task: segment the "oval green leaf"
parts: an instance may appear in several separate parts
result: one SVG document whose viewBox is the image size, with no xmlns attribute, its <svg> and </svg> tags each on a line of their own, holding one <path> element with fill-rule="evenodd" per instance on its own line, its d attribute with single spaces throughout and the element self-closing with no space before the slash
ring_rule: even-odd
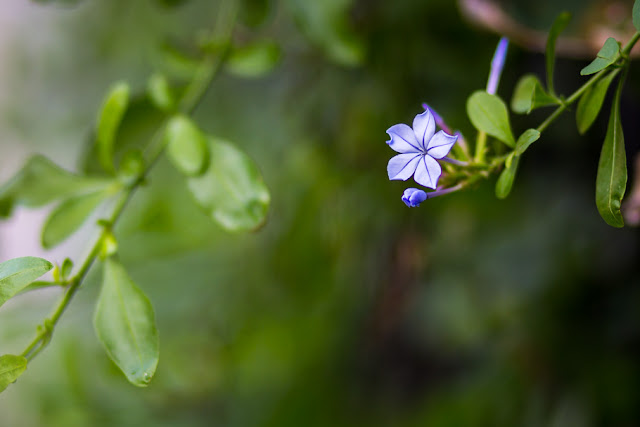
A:
<svg viewBox="0 0 640 427">
<path fill-rule="evenodd" d="M 620 96 L 624 79 L 620 79 L 612 108 L 607 131 L 600 156 L 596 182 L 596 205 L 601 216 L 607 224 L 619 228 L 624 226 L 624 221 L 620 209 L 626 188 L 627 178 L 627 170 L 623 131 L 620 116 Z"/>
<path fill-rule="evenodd" d="M 637 31 L 640 31 L 640 0 L 635 0 L 632 11 L 632 21 L 634 26 Z"/>
<path fill-rule="evenodd" d="M 589 129 L 597 117 L 600 111 L 610 84 L 617 74 L 617 72 L 612 72 L 600 80 L 592 87 L 587 90 L 581 97 L 576 110 L 576 121 L 579 132 L 583 134 Z"/>
<path fill-rule="evenodd" d="M 53 268 L 53 265 L 48 261 L 41 258 L 33 257 L 22 257 L 6 261 L 0 264 L 0 306 L 30 284 Z"/>
<path fill-rule="evenodd" d="M 535 75 L 527 74 L 520 78 L 520 79 L 516 85 L 511 102 L 511 109 L 516 113 L 522 114 L 530 112 L 532 108 L 532 104 L 533 94 L 536 84 L 540 84 L 538 79 Z"/>
<path fill-rule="evenodd" d="M 582 69 L 580 73 L 582 75 L 588 75 L 596 73 L 604 69 L 615 62 L 618 58 L 620 54 L 620 45 L 613 37 L 609 37 L 601 49 L 598 53 L 596 58 L 587 66 Z"/>
<path fill-rule="evenodd" d="M 528 129 L 521 134 L 516 143 L 515 153 L 518 156 L 522 155 L 531 144 L 536 141 L 540 138 L 540 132 L 535 129 Z"/>
<path fill-rule="evenodd" d="M 502 172 L 499 177 L 496 184 L 495 193 L 497 198 L 501 199 L 505 199 L 509 194 L 512 188 L 516 173 L 519 161 L 519 156 L 516 155 L 511 158 L 511 160 Z"/>
<path fill-rule="evenodd" d="M 41 243 L 45 249 L 52 248 L 65 240 L 75 232 L 87 219 L 96 208 L 109 196 L 110 192 L 106 191 L 77 196 L 66 200 L 53 210 L 47 219 L 43 227 L 41 238 Z"/>
<path fill-rule="evenodd" d="M 40 207 L 55 201 L 76 195 L 99 191 L 110 185 L 112 181 L 108 179 L 86 177 L 73 174 L 61 168 L 42 155 L 38 155 L 29 159 L 25 165 L 13 178 L 0 188 L 0 217 L 9 216 L 14 205 L 23 205 L 29 207 Z"/>
<path fill-rule="evenodd" d="M 110 358 L 122 371 L 132 384 L 143 387 L 148 385 L 156 370 L 159 356 L 159 341 L 153 308 L 148 298 L 135 284 L 127 274 L 123 266 L 115 258 L 111 257 L 105 260 L 103 282 L 94 317 L 94 325 L 96 333 Z"/>
<path fill-rule="evenodd" d="M 510 147 L 515 147 L 515 141 L 510 126 L 507 108 L 503 101 L 495 95 L 491 95 L 484 91 L 477 91 L 471 95 L 467 102 L 467 113 L 473 125 L 477 129 L 495 137 Z"/>
<path fill-rule="evenodd" d="M 166 127 L 165 134 L 165 138 L 167 146 L 167 155 L 176 168 L 186 175 L 191 176 L 201 175 L 206 169 L 209 163 L 209 151 L 206 138 L 195 123 L 191 119 L 184 115 L 176 115 L 170 119 Z"/>
<path fill-rule="evenodd" d="M 257 228 L 262 225 L 265 220 L 270 201 L 269 191 L 264 183 L 257 167 L 249 157 L 230 143 L 211 137 L 209 137 L 209 147 L 211 154 L 210 166 L 203 176 L 190 178 L 188 182 L 189 189 L 200 206 L 220 225 L 228 231 L 249 231 Z"/>
<path fill-rule="evenodd" d="M 147 86 L 147 92 L 151 101 L 155 107 L 163 111 L 172 111 L 175 107 L 175 100 L 170 87 L 169 83 L 164 75 L 160 74 L 154 74 L 149 79 Z"/>
<path fill-rule="evenodd" d="M 113 147 L 116 134 L 129 102 L 130 89 L 127 83 L 123 82 L 116 82 L 109 90 L 103 102 L 101 110 L 98 116 L 96 142 L 98 149 L 99 160 L 104 170 L 111 173 L 115 172 L 113 156 Z"/>
<path fill-rule="evenodd" d="M 548 93 L 555 97 L 555 95 L 553 80 L 554 74 L 555 55 L 556 41 L 560 34 L 566 27 L 571 19 L 571 15 L 567 12 L 562 12 L 555 20 L 549 32 L 546 47 L 546 55 L 545 53 L 546 60 L 547 82 Z"/>
<path fill-rule="evenodd" d="M 247 78 L 257 78 L 267 74 L 274 69 L 280 60 L 281 54 L 281 50 L 278 44 L 270 40 L 263 40 L 248 45 L 232 49 L 225 63 L 226 71 L 237 76 Z"/>
<path fill-rule="evenodd" d="M 27 360 L 24 356 L 4 355 L 0 357 L 0 392 L 4 391 L 9 385 L 16 381 L 19 376 L 27 369 Z"/>
</svg>

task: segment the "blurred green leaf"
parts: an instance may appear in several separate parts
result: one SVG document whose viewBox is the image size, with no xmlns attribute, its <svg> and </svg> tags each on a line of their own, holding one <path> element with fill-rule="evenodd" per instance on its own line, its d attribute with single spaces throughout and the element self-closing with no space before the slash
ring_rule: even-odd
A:
<svg viewBox="0 0 640 427">
<path fill-rule="evenodd" d="M 0 392 L 4 391 L 9 385 L 16 381 L 19 376 L 27 369 L 27 360 L 24 356 L 4 355 L 0 357 Z"/>
<path fill-rule="evenodd" d="M 108 257 L 105 262 L 102 289 L 99 296 L 94 318 L 95 331 L 110 358 L 122 371 L 130 382 L 137 386 L 147 386 L 155 373 L 159 356 L 159 343 L 153 308 L 150 301 L 128 276 L 123 266 L 112 257 Z"/>
<path fill-rule="evenodd" d="M 112 192 L 108 189 L 99 192 L 81 195 L 70 198 L 64 201 L 50 213 L 42 229 L 41 241 L 42 245 L 45 249 L 49 249 L 61 243 L 74 233 L 87 219 L 91 214 Z"/>
<path fill-rule="evenodd" d="M 280 46 L 274 41 L 270 40 L 262 40 L 240 47 L 234 47 L 227 58 L 225 65 L 225 69 L 232 74 L 240 77 L 249 78 L 256 78 L 267 74 L 273 70 L 280 60 L 281 54 Z"/>
<path fill-rule="evenodd" d="M 180 114 L 171 118 L 166 127 L 164 137 L 167 145 L 166 150 L 167 155 L 176 168 L 186 175 L 191 176 L 197 176 L 202 174 L 208 168 L 210 154 L 206 137 L 189 117 Z"/>
<path fill-rule="evenodd" d="M 475 91 L 467 101 L 467 113 L 471 121 L 475 128 L 488 134 L 500 140 L 510 147 L 515 147 L 515 141 L 510 126 L 507 108 L 503 101 L 495 95 L 491 95 L 484 91 Z"/>
<path fill-rule="evenodd" d="M 61 266 L 60 271 L 61 276 L 63 280 L 65 280 L 70 277 L 73 267 L 73 261 L 69 258 L 65 258 Z"/>
<path fill-rule="evenodd" d="M 623 78 L 619 82 L 612 108 L 607 131 L 600 156 L 596 181 L 596 205 L 601 216 L 607 224 L 619 228 L 624 226 L 624 221 L 620 211 L 621 201 L 625 194 L 627 179 L 627 170 L 623 131 L 620 116 L 620 96 L 624 80 Z"/>
<path fill-rule="evenodd" d="M 255 229 L 261 225 L 265 220 L 270 201 L 270 196 L 257 167 L 249 157 L 233 145 L 217 138 L 210 137 L 208 141 L 211 155 L 211 162 L 204 176 L 189 178 L 188 186 L 196 200 L 216 222 L 229 231 L 247 231 Z"/>
<path fill-rule="evenodd" d="M 514 112 L 522 114 L 530 112 L 532 107 L 533 94 L 536 84 L 540 84 L 538 78 L 534 75 L 529 74 L 522 76 L 516 85 L 511 102 L 511 108 Z"/>
<path fill-rule="evenodd" d="M 362 42 L 351 28 L 349 20 L 349 11 L 353 4 L 353 0 L 330 0 L 318 1 L 296 0 L 287 0 L 287 4 L 301 31 L 314 43 L 320 46 L 330 59 L 342 65 L 353 66 L 360 64 L 364 58 L 364 47 Z"/>
<path fill-rule="evenodd" d="M 632 11 L 632 18 L 633 24 L 636 30 L 640 32 L 640 0 L 635 0 Z"/>
<path fill-rule="evenodd" d="M 507 163 L 505 168 L 500 175 L 497 181 L 495 191 L 496 197 L 500 199 L 505 199 L 509 194 L 512 188 L 516 173 L 519 160 L 519 156 L 513 155 Z"/>
<path fill-rule="evenodd" d="M 596 58 L 587 66 L 582 69 L 580 73 L 582 75 L 588 75 L 596 73 L 606 68 L 617 60 L 620 54 L 620 45 L 613 37 L 609 37 L 601 49 L 598 53 Z"/>
<path fill-rule="evenodd" d="M 37 207 L 46 205 L 56 200 L 63 199 L 76 195 L 100 191 L 112 184 L 111 180 L 99 178 L 86 177 L 73 174 L 61 168 L 45 157 L 37 155 L 28 160 L 24 167 L 0 189 L 0 217 L 9 216 L 14 205 L 23 205 L 29 207 Z"/>
<path fill-rule="evenodd" d="M 535 129 L 528 129 L 521 134 L 516 143 L 515 152 L 517 156 L 522 155 L 531 144 L 536 141 L 540 138 L 540 132 Z"/>
<path fill-rule="evenodd" d="M 98 116 L 96 142 L 98 149 L 99 160 L 104 170 L 111 173 L 115 171 L 113 155 L 113 150 L 114 140 L 121 121 L 125 113 L 129 103 L 130 88 L 126 82 L 116 82 L 109 90 L 103 102 L 101 110 Z"/>
<path fill-rule="evenodd" d="M 53 266 L 49 261 L 35 257 L 23 257 L 19 258 L 11 259 L 0 264 L 0 307 L 7 301 L 36 279 L 40 277 L 53 268 Z"/>
<path fill-rule="evenodd" d="M 581 97 L 576 110 L 576 121 L 578 129 L 581 134 L 585 133 L 593 123 L 597 117 L 601 109 L 607 92 L 610 85 L 617 73 L 616 72 L 612 72 L 600 80 L 593 86 L 588 89 Z"/>
<path fill-rule="evenodd" d="M 566 28 L 572 16 L 567 12 L 562 12 L 555 20 L 549 32 L 546 47 L 546 52 L 545 56 L 546 60 L 547 82 L 548 93 L 555 97 L 555 93 L 553 81 L 554 77 L 555 51 L 557 39 L 562 31 Z"/>
<path fill-rule="evenodd" d="M 152 103 L 160 110 L 169 112 L 175 108 L 175 100 L 168 81 L 164 75 L 156 73 L 149 78 L 147 85 L 147 92 Z"/>
<path fill-rule="evenodd" d="M 240 14 L 240 20 L 249 27 L 255 28 L 261 25 L 266 19 L 268 17 L 271 5 L 269 0 L 242 0 L 242 6 Z"/>
</svg>

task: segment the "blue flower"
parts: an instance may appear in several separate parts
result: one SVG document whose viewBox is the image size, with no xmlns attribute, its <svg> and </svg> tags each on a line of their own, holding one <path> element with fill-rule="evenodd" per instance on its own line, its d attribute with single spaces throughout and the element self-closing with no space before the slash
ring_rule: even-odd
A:
<svg viewBox="0 0 640 427">
<path fill-rule="evenodd" d="M 402 197 L 402 201 L 409 207 L 418 207 L 421 203 L 427 199 L 427 194 L 425 191 L 414 188 L 407 188 L 404 192 Z"/>
<path fill-rule="evenodd" d="M 433 114 L 428 109 L 421 114 L 416 115 L 413 122 L 413 129 L 405 124 L 398 124 L 389 128 L 387 132 L 391 138 L 387 143 L 391 148 L 400 154 L 390 159 L 387 169 L 390 180 L 406 180 L 413 176 L 416 182 L 421 185 L 435 190 L 442 171 L 437 159 L 442 159 L 448 154 L 458 137 L 447 134 L 441 130 L 435 134 L 436 125 Z"/>
</svg>

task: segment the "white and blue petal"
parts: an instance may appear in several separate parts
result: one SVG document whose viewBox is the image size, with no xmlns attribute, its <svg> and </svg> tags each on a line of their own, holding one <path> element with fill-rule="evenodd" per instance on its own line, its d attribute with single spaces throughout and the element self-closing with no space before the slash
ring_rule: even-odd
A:
<svg viewBox="0 0 640 427">
<path fill-rule="evenodd" d="M 447 134 L 441 130 L 433 136 L 434 137 L 430 140 L 426 150 L 428 155 L 436 159 L 441 159 L 447 155 L 457 140 L 459 135 L 452 136 Z"/>
<path fill-rule="evenodd" d="M 430 110 L 428 109 L 422 113 L 415 116 L 413 123 L 413 130 L 422 151 L 425 152 L 428 144 L 435 132 L 435 120 Z"/>
<path fill-rule="evenodd" d="M 436 189 L 438 180 L 442 172 L 440 165 L 437 161 L 428 155 L 426 155 L 421 157 L 417 165 L 414 178 L 417 183 L 421 185 L 432 189 Z"/>
<path fill-rule="evenodd" d="M 421 154 L 413 153 L 398 154 L 389 160 L 387 169 L 389 178 L 391 180 L 406 180 L 412 176 L 416 170 L 416 169 L 421 158 L 425 156 Z"/>
<path fill-rule="evenodd" d="M 407 124 L 398 124 L 391 127 L 386 131 L 391 138 L 387 143 L 394 151 L 401 153 L 417 153 L 422 151 L 413 131 Z"/>
</svg>

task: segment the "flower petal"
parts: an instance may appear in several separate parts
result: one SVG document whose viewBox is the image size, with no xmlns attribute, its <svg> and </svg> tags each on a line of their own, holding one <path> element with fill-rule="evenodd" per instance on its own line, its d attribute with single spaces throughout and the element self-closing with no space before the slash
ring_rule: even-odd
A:
<svg viewBox="0 0 640 427">
<path fill-rule="evenodd" d="M 436 189 L 438 180 L 442 172 L 440 165 L 437 161 L 428 155 L 426 155 L 421 157 L 416 169 L 414 178 L 416 182 L 424 186 L 432 189 Z"/>
<path fill-rule="evenodd" d="M 402 201 L 409 207 L 417 207 L 429 197 L 423 190 L 421 190 L 414 188 L 407 188 L 404 192 L 402 197 Z"/>
<path fill-rule="evenodd" d="M 417 153 L 422 151 L 413 131 L 407 124 L 398 124 L 391 127 L 386 131 L 391 138 L 387 143 L 394 151 L 401 153 Z"/>
<path fill-rule="evenodd" d="M 421 154 L 412 153 L 398 154 L 389 160 L 387 169 L 389 178 L 391 180 L 406 180 L 412 176 L 416 170 L 419 161 L 422 156 Z"/>
<path fill-rule="evenodd" d="M 458 139 L 458 135 L 451 136 L 447 134 L 441 130 L 433 136 L 429 143 L 427 147 L 427 154 L 432 157 L 436 159 L 440 159 L 444 157 L 448 154 L 452 147 Z"/>
<path fill-rule="evenodd" d="M 430 110 L 428 109 L 422 113 L 415 116 L 413 123 L 413 130 L 423 152 L 425 152 L 427 145 L 433 136 L 435 131 L 435 120 Z"/>
</svg>

